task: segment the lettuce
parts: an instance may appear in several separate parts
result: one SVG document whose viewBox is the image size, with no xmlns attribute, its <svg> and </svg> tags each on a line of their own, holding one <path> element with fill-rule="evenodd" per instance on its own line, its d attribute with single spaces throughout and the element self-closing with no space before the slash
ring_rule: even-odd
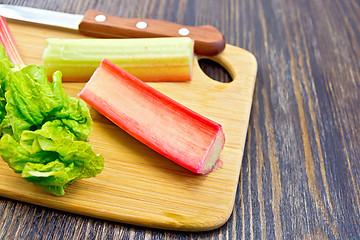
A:
<svg viewBox="0 0 360 240">
<path fill-rule="evenodd" d="M 4 83 L 7 76 L 10 71 L 10 69 L 14 67 L 14 65 L 6 56 L 5 50 L 0 44 L 0 124 L 5 117 L 5 107 L 6 103 L 5 96 Z"/>
<path fill-rule="evenodd" d="M 92 128 L 92 120 L 85 102 L 80 99 L 69 97 L 61 85 L 61 72 L 54 72 L 52 82 L 48 81 L 45 69 L 42 65 L 29 65 L 17 71 L 5 54 L 4 49 L 0 44 L 0 154 L 3 160 L 17 173 L 21 173 L 22 177 L 49 192 L 56 195 L 63 195 L 66 186 L 78 179 L 94 177 L 101 172 L 104 166 L 104 160 L 102 156 L 94 153 L 91 146 L 86 143 Z"/>
</svg>

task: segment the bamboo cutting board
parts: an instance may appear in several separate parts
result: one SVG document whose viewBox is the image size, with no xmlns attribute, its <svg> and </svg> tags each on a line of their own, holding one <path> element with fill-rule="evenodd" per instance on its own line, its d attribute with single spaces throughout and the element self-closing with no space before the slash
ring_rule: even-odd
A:
<svg viewBox="0 0 360 240">
<path fill-rule="evenodd" d="M 20 175 L 13 172 L 4 161 L 0 161 L 0 195 L 9 198 L 78 214 L 119 222 L 150 227 L 187 231 L 203 231 L 217 228 L 224 224 L 232 213 L 240 172 L 257 70 L 257 62 L 252 54 L 238 47 L 227 45 L 225 51 L 211 59 L 219 63 L 228 70 L 233 79 L 232 83 L 223 83 L 212 80 L 204 74 L 195 59 L 192 81 L 179 83 L 148 83 L 153 87 L 186 106 L 213 120 L 222 124 L 225 133 L 226 143 L 221 155 L 224 166 L 205 176 L 194 174 L 158 154 L 133 138 L 90 107 L 91 114 L 94 122 L 93 131 L 90 136 L 90 143 L 96 153 L 104 155 L 105 165 L 103 172 L 95 178 L 79 180 L 67 187 L 65 196 L 60 197 L 54 196 L 45 192 L 40 188 L 22 179 Z M 50 37 L 69 38 L 86 38 L 75 32 L 33 24 L 27 24 L 8 20 L 9 27 L 26 64 L 41 64 L 41 59 L 45 45 L 45 39 Z M 83 87 L 85 83 L 64 83 L 63 86 L 71 96 L 76 96 Z"/>
</svg>

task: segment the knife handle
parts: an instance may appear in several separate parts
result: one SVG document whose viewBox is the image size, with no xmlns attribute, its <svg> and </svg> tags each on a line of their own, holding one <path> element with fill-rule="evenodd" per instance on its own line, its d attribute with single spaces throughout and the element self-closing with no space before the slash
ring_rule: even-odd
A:
<svg viewBox="0 0 360 240">
<path fill-rule="evenodd" d="M 141 38 L 160 37 L 191 37 L 194 41 L 194 50 L 196 54 L 210 56 L 215 55 L 224 50 L 226 43 L 222 34 L 215 28 L 209 25 L 201 26 L 187 26 L 160 20 L 152 19 L 130 18 L 121 18 L 108 15 L 95 10 L 88 10 L 85 14 L 83 19 L 79 25 L 79 32 L 85 35 L 108 38 L 125 37 Z"/>
</svg>

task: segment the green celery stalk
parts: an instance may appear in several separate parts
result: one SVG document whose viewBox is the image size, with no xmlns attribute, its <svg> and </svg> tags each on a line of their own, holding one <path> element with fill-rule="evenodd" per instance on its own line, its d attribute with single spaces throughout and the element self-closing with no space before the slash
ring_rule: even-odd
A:
<svg viewBox="0 0 360 240">
<path fill-rule="evenodd" d="M 53 72 L 59 70 L 62 72 L 64 81 L 88 81 L 96 69 L 100 64 L 102 59 L 106 58 L 129 73 L 144 81 L 191 81 L 193 58 L 193 49 L 194 45 L 193 40 L 187 37 L 172 37 L 170 38 L 149 38 L 127 39 L 59 39 L 55 38 L 47 39 L 47 46 L 43 55 L 43 64 L 46 68 L 48 75 L 51 76 Z"/>
</svg>

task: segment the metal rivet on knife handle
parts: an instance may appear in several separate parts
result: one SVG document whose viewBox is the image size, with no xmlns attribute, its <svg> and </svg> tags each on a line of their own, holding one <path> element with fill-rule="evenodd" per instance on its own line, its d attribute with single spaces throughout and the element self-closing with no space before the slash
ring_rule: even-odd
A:
<svg viewBox="0 0 360 240">
<path fill-rule="evenodd" d="M 95 20 L 98 22 L 102 22 L 106 21 L 106 16 L 104 15 L 97 15 L 96 17 L 95 15 Z"/>
<path fill-rule="evenodd" d="M 144 21 L 140 21 L 136 23 L 136 27 L 139 29 L 144 29 L 148 26 L 146 22 Z"/>
<path fill-rule="evenodd" d="M 185 36 L 189 35 L 190 31 L 186 28 L 180 28 L 178 31 L 179 34 L 183 36 Z"/>
</svg>

